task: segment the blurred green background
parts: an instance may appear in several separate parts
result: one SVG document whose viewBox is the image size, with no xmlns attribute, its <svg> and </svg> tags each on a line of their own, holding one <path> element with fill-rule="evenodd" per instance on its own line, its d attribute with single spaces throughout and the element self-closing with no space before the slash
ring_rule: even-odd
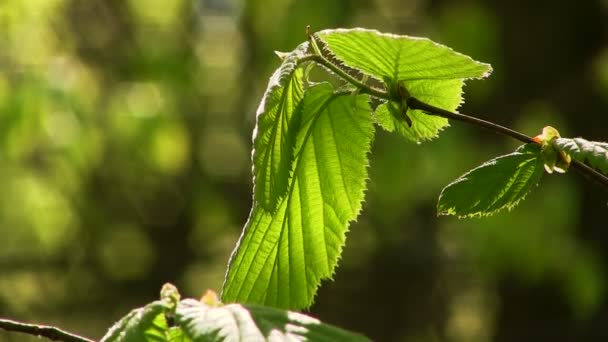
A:
<svg viewBox="0 0 608 342">
<path fill-rule="evenodd" d="M 0 316 L 55 325 L 97 339 L 112 323 L 133 308 L 156 299 L 163 282 L 174 282 L 186 297 L 199 297 L 208 288 L 220 291 L 228 257 L 246 220 L 251 202 L 250 149 L 255 110 L 273 69 L 280 65 L 273 50 L 288 51 L 305 39 L 304 28 L 308 23 L 315 29 L 362 26 L 388 32 L 426 36 L 494 66 L 495 72 L 488 80 L 468 82 L 462 111 L 505 124 L 534 136 L 546 125 L 554 125 L 565 136 L 583 136 L 591 140 L 608 140 L 608 1 L 565 1 L 289 0 L 1 0 L 0 11 Z M 436 216 L 435 204 L 442 187 L 469 169 L 494 156 L 512 151 L 517 142 L 456 122 L 437 140 L 417 147 L 379 130 L 374 144 L 364 213 L 351 228 L 335 282 L 325 282 L 310 313 L 326 321 L 363 333 L 377 341 L 608 341 L 608 219 L 607 191 L 576 173 L 546 177 L 517 209 L 486 219 L 461 220 Z M 25 336 L 0 332 L 0 341 L 28 341 Z"/>
</svg>

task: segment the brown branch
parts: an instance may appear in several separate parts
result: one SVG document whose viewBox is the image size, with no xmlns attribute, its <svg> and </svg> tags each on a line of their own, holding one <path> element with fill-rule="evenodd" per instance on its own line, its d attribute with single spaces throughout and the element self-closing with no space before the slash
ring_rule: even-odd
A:
<svg viewBox="0 0 608 342">
<path fill-rule="evenodd" d="M 93 340 L 77 335 L 64 331 L 56 327 L 24 323 L 5 319 L 0 319 L 0 328 L 6 331 L 22 333 L 46 338 L 54 341 L 75 342 L 94 342 Z"/>
</svg>

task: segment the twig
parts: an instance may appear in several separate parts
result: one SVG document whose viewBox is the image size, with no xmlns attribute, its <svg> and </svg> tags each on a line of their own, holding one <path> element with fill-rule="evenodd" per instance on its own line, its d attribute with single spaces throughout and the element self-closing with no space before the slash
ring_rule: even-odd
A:
<svg viewBox="0 0 608 342">
<path fill-rule="evenodd" d="M 465 122 L 511 137 L 525 143 L 534 143 L 532 137 L 506 127 L 481 119 L 467 115 L 448 111 L 428 104 L 420 101 L 413 97 L 408 98 L 408 107 L 412 109 L 418 109 L 428 113 L 446 118 Z"/>
<path fill-rule="evenodd" d="M 508 136 L 525 143 L 536 143 L 530 136 L 506 127 L 468 115 L 448 111 L 423 102 L 411 96 L 407 100 L 408 108 L 417 109 L 429 114 L 464 122 L 480 127 Z M 312 61 L 325 67 L 343 79 L 356 87 L 360 93 L 370 95 L 382 99 L 396 101 L 403 100 L 399 98 L 394 98 L 387 92 L 370 86 L 350 75 L 339 67 L 323 56 L 316 47 L 313 55 L 309 55 L 301 58 L 299 62 L 303 62 Z M 585 164 L 574 159 L 571 165 L 581 174 L 590 178 L 602 185 L 608 188 L 608 177 Z M 309 39 L 314 39 L 314 36 L 309 35 Z"/>
<path fill-rule="evenodd" d="M 5 319 L 0 319 L 0 328 L 6 331 L 19 332 L 40 337 L 44 337 L 54 341 L 75 342 L 94 342 L 93 340 L 67 332 L 56 327 L 24 323 Z"/>
<path fill-rule="evenodd" d="M 571 163 L 576 170 L 583 175 L 591 178 L 607 188 L 608 188 L 608 177 L 597 171 L 586 164 L 577 160 L 573 159 Z"/>
<path fill-rule="evenodd" d="M 430 105 L 420 101 L 413 97 L 408 98 L 408 106 L 412 109 L 418 109 L 432 115 L 435 115 L 450 119 L 466 122 L 516 139 L 525 143 L 535 143 L 531 137 L 519 132 L 503 126 L 471 116 L 452 112 Z M 575 170 L 581 174 L 594 180 L 608 189 L 608 177 L 585 164 L 576 160 L 572 160 L 571 164 Z"/>
<path fill-rule="evenodd" d="M 357 88 L 360 89 L 360 93 L 364 94 L 368 94 L 378 98 L 389 100 L 396 100 L 391 98 L 387 92 L 371 87 L 365 84 L 356 78 L 350 75 L 340 68 L 332 63 L 324 57 L 320 55 L 310 55 L 299 58 L 299 62 L 313 61 L 325 67 L 336 74 L 340 77 L 353 85 Z"/>
</svg>

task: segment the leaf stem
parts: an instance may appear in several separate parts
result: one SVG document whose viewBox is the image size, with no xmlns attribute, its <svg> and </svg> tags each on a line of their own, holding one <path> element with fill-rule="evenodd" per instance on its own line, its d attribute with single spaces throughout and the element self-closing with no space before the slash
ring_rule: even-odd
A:
<svg viewBox="0 0 608 342">
<path fill-rule="evenodd" d="M 64 331 L 56 327 L 24 323 L 5 319 L 0 319 L 0 328 L 7 331 L 18 332 L 40 337 L 44 337 L 54 341 L 75 342 L 95 342 L 87 338 Z"/>
<path fill-rule="evenodd" d="M 453 112 L 442 109 L 423 102 L 414 97 L 410 97 L 407 103 L 409 108 L 421 110 L 429 114 L 439 116 L 446 118 L 465 122 L 511 137 L 525 143 L 535 143 L 532 137 L 506 127 L 481 119 L 467 115 Z"/>
<path fill-rule="evenodd" d="M 422 110 L 428 114 L 440 116 L 446 118 L 465 122 L 480 127 L 508 136 L 525 143 L 536 143 L 531 137 L 522 133 L 503 126 L 468 115 L 452 112 L 439 108 L 423 102 L 411 96 L 408 100 L 408 108 Z M 590 167 L 586 164 L 576 160 L 573 160 L 571 164 L 577 172 L 596 181 L 608 189 L 608 177 Z"/>
<path fill-rule="evenodd" d="M 338 75 L 338 76 L 359 89 L 361 93 L 366 94 L 380 98 L 388 100 L 397 100 L 390 97 L 388 93 L 382 90 L 377 89 L 367 85 L 361 81 L 354 77 L 350 75 L 339 67 L 335 65 L 331 62 L 321 55 L 315 55 L 310 55 L 300 58 L 299 62 L 303 62 L 312 61 L 328 69 L 332 72 Z"/>
</svg>

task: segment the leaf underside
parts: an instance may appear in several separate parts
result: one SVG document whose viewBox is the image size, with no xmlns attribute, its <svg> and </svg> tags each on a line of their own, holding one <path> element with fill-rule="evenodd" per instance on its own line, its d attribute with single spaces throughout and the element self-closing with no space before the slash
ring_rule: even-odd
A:
<svg viewBox="0 0 608 342">
<path fill-rule="evenodd" d="M 502 209 L 511 209 L 523 198 L 540 179 L 544 170 L 542 158 L 539 157 L 540 149 L 537 144 L 527 144 L 513 153 L 495 158 L 466 173 L 444 188 L 439 198 L 438 215 L 456 215 L 460 217 L 483 216 L 490 215 Z"/>
<path fill-rule="evenodd" d="M 194 342 L 249 341 L 370 341 L 364 336 L 346 331 L 323 323 L 316 319 L 302 314 L 264 307 L 233 304 L 217 307 L 209 307 L 195 300 L 184 300 L 179 305 L 176 316 L 177 323 L 183 328 L 185 332 Z"/>
<path fill-rule="evenodd" d="M 101 342 L 181 342 L 280 341 L 368 341 L 367 337 L 323 323 L 316 319 L 302 314 L 277 309 L 258 306 L 245 306 L 237 304 L 210 306 L 202 302 L 191 299 L 185 299 L 178 303 L 174 316 L 173 326 L 169 326 L 165 317 L 166 309 L 160 301 L 153 302 L 144 307 L 132 311 L 116 323 L 101 340 Z"/>
<path fill-rule="evenodd" d="M 297 309 L 310 306 L 321 280 L 331 277 L 341 252 L 349 222 L 355 219 L 360 210 L 367 176 L 367 153 L 369 152 L 374 130 L 368 95 L 336 96 L 332 85 L 322 83 L 308 89 L 302 104 L 300 129 L 295 138 L 294 158 L 292 164 L 286 193 L 279 201 L 274 212 L 267 211 L 256 200 L 238 244 L 231 257 L 222 295 L 222 301 L 260 304 L 277 307 Z"/>
<path fill-rule="evenodd" d="M 593 167 L 605 174 L 608 174 L 608 143 L 604 142 L 595 142 L 586 140 L 582 138 L 558 138 L 553 142 L 553 146 L 559 150 L 565 152 L 575 159 L 584 163 L 586 162 Z"/>
<path fill-rule="evenodd" d="M 466 79 L 487 77 L 492 70 L 490 65 L 478 62 L 465 55 L 456 52 L 448 47 L 423 38 L 381 33 L 376 30 L 358 29 L 322 30 L 316 34 L 326 46 L 327 52 L 350 68 L 354 68 L 378 79 L 390 79 L 396 82 L 402 81 L 411 96 L 429 104 L 451 111 L 456 110 L 462 102 L 462 87 Z M 379 105 L 375 113 L 376 122 L 387 131 L 395 131 L 410 141 L 419 142 L 432 139 L 448 124 L 447 119 L 435 116 L 427 115 L 419 111 L 408 110 L 407 114 L 414 124 L 410 128 L 403 117 L 403 113 L 399 115 L 392 114 L 387 105 L 399 107 L 397 103 Z"/>
</svg>

